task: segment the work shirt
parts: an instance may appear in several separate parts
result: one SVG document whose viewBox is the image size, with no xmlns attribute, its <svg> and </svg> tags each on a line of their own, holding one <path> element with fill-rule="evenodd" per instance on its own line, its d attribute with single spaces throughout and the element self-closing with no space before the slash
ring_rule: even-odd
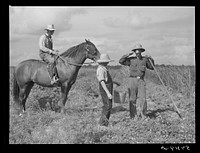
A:
<svg viewBox="0 0 200 153">
<path fill-rule="evenodd" d="M 53 47 L 53 41 L 51 36 L 48 36 L 46 33 L 42 35 L 39 40 L 39 47 L 40 51 L 49 53 L 51 49 L 52 51 Z"/>
<path fill-rule="evenodd" d="M 109 73 L 109 72 L 105 66 L 99 65 L 96 72 L 97 78 L 99 82 L 104 81 L 105 81 L 106 84 L 111 83 L 112 83 L 112 79 Z"/>
<path fill-rule="evenodd" d="M 124 55 L 119 61 L 120 64 L 124 65 L 129 66 L 130 73 L 130 77 L 137 77 L 144 78 L 145 72 L 146 72 L 146 68 L 153 70 L 154 69 L 149 60 L 151 60 L 154 66 L 154 60 L 152 58 L 146 57 L 141 57 L 141 59 L 140 59 L 136 57 L 129 57 L 126 55 Z"/>
</svg>

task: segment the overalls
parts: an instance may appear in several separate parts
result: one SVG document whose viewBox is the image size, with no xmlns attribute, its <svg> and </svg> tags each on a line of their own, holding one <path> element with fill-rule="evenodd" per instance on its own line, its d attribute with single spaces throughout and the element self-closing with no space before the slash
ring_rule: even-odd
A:
<svg viewBox="0 0 200 153">
<path fill-rule="evenodd" d="M 108 70 L 104 67 L 104 68 L 100 66 L 99 66 L 97 70 L 97 77 L 99 81 L 99 89 L 101 96 L 103 105 L 102 110 L 101 116 L 99 122 L 99 124 L 104 126 L 108 126 L 110 116 L 112 107 L 112 99 L 108 99 L 108 97 L 106 93 L 101 84 L 101 81 L 105 81 L 106 86 L 111 94 L 112 94 L 113 90 L 113 82 L 110 74 Z M 98 75 L 100 75 L 103 77 L 98 77 Z M 104 74 L 101 74 L 102 73 Z"/>
</svg>

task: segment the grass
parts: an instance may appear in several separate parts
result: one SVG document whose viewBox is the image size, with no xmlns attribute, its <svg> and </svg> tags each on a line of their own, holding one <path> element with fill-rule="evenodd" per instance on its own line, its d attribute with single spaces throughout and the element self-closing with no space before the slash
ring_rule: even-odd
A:
<svg viewBox="0 0 200 153">
<path fill-rule="evenodd" d="M 98 126 L 98 121 L 100 117 L 102 104 L 98 89 L 98 82 L 95 75 L 96 68 L 86 67 L 81 68 L 76 82 L 73 86 L 69 93 L 68 100 L 66 104 L 66 113 L 62 114 L 53 110 L 59 110 L 60 94 L 60 88 L 47 88 L 35 85 L 34 86 L 30 94 L 26 104 L 27 110 L 23 117 L 20 117 L 14 113 L 13 102 L 12 96 L 10 96 L 10 110 L 9 143 L 12 144 L 96 144 L 119 143 L 134 143 L 132 144 L 143 143 L 195 143 L 196 139 L 195 134 L 195 109 L 193 91 L 191 93 L 190 97 L 187 97 L 188 86 L 186 84 L 190 82 L 190 88 L 195 86 L 194 67 L 188 67 L 157 66 L 158 72 L 172 95 L 176 104 L 180 110 L 184 120 L 180 119 L 177 114 L 172 108 L 171 102 L 168 96 L 164 90 L 158 79 L 153 71 L 147 71 L 146 74 L 147 102 L 148 106 L 148 116 L 147 120 L 138 122 L 129 119 L 129 107 L 126 98 L 126 103 L 121 104 L 113 103 L 113 108 L 108 128 Z M 116 90 L 124 91 L 127 87 L 128 68 L 124 67 L 114 68 L 110 67 L 110 72 L 114 80 L 122 84 Z M 12 68 L 10 78 L 10 88 L 12 88 Z M 188 69 L 190 69 L 190 76 L 189 78 Z M 173 81 L 168 79 L 175 79 Z"/>
</svg>

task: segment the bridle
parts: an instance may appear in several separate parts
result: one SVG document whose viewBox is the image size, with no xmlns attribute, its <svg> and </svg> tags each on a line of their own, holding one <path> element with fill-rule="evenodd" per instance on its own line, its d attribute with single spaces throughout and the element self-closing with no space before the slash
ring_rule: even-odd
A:
<svg viewBox="0 0 200 153">
<path fill-rule="evenodd" d="M 88 46 L 87 44 L 85 48 L 86 50 L 86 60 L 88 57 L 89 49 L 87 48 Z"/>
</svg>

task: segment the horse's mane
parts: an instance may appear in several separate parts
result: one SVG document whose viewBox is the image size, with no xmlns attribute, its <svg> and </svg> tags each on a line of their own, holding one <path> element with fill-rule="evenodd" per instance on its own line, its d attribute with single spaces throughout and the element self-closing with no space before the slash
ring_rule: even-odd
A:
<svg viewBox="0 0 200 153">
<path fill-rule="evenodd" d="M 84 42 L 80 44 L 72 47 L 65 51 L 64 53 L 60 54 L 60 56 L 67 57 L 71 57 L 72 58 L 76 56 L 77 56 L 77 54 L 83 50 L 84 44 L 87 42 Z"/>
</svg>

